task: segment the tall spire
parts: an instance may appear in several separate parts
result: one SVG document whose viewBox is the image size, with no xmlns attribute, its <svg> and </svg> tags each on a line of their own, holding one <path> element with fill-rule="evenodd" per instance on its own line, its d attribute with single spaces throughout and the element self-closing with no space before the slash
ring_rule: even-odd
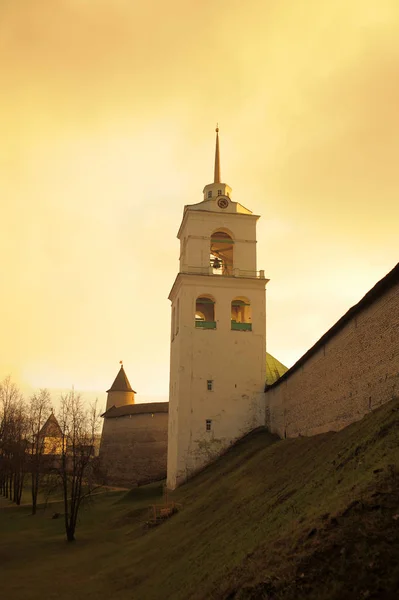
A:
<svg viewBox="0 0 399 600">
<path fill-rule="evenodd" d="M 219 130 L 218 125 L 217 123 L 216 130 L 216 143 L 215 156 L 214 177 L 214 183 L 219 183 L 221 182 L 220 177 L 220 163 L 219 142 L 219 138 L 218 134 Z"/>
<path fill-rule="evenodd" d="M 206 185 L 203 189 L 203 198 L 206 202 L 221 195 L 231 198 L 231 188 L 226 183 L 222 183 L 221 173 L 220 168 L 220 160 L 219 137 L 219 127 L 217 123 L 215 131 L 216 133 L 215 161 L 214 166 L 214 177 L 213 182 Z M 216 210 L 219 210 L 220 206 L 221 205 L 217 205 Z M 209 207 L 209 203 L 207 206 Z"/>
</svg>

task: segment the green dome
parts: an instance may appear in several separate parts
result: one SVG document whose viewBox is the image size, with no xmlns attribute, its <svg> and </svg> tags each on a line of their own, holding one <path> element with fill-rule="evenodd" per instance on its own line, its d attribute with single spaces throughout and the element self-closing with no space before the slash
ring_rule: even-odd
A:
<svg viewBox="0 0 399 600">
<path fill-rule="evenodd" d="M 283 365 L 283 364 L 270 354 L 266 352 L 266 385 L 271 385 L 277 381 L 288 369 L 287 367 Z"/>
</svg>

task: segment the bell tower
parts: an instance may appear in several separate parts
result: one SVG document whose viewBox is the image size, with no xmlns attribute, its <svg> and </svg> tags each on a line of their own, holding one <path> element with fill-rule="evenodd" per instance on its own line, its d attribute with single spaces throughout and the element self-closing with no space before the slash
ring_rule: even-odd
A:
<svg viewBox="0 0 399 600">
<path fill-rule="evenodd" d="M 259 217 L 231 198 L 231 188 L 221 181 L 220 170 L 219 129 L 216 127 L 214 182 L 205 186 L 203 200 L 199 203 L 185 206 L 182 220 L 177 236 L 180 241 L 180 268 L 169 295 L 172 305 L 167 481 L 168 488 L 173 489 L 214 459 L 239 438 L 265 422 L 265 405 L 263 392 L 265 383 L 266 356 L 265 273 L 257 270 L 256 255 L 256 224 Z"/>
</svg>

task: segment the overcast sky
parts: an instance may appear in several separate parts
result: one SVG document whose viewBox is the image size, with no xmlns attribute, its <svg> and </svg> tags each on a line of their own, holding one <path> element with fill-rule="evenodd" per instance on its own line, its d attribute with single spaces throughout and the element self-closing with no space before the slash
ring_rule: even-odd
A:
<svg viewBox="0 0 399 600">
<path fill-rule="evenodd" d="M 271 279 L 267 287 L 267 348 L 281 361 L 290 367 L 327 329 L 397 263 L 399 252 L 399 4 L 397 0 L 200 0 L 3 0 L 0 4 L 0 219 L 1 317 L 0 380 L 9 373 L 26 393 L 41 386 L 56 389 L 74 388 L 105 403 L 105 391 L 112 384 L 122 358 L 138 401 L 166 399 L 168 391 L 170 311 L 168 294 L 177 272 L 179 249 L 176 237 L 184 204 L 201 202 L 203 186 L 213 180 L 214 125 L 219 121 L 222 180 L 233 187 L 233 198 L 262 217 L 258 224 L 258 266 Z"/>
</svg>

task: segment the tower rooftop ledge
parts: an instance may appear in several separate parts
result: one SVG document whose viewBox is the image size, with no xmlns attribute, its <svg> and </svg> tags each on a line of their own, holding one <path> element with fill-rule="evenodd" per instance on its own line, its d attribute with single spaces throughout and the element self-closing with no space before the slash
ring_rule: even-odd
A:
<svg viewBox="0 0 399 600">
<path fill-rule="evenodd" d="M 239 218 L 249 219 L 253 219 L 257 221 L 261 216 L 254 214 L 241 205 L 239 205 L 243 210 L 227 210 L 223 213 L 220 209 L 216 211 L 209 202 L 213 201 L 204 201 L 200 203 L 192 205 L 185 205 L 184 208 L 183 217 L 177 234 L 177 238 L 180 239 L 183 230 L 187 222 L 188 218 L 202 218 L 202 213 L 211 213 L 216 215 L 225 216 L 233 214 L 235 219 Z M 233 203 L 237 205 L 237 203 Z"/>
<path fill-rule="evenodd" d="M 207 267 L 187 266 L 180 271 L 181 274 L 188 274 L 201 275 L 226 278 L 226 277 L 235 278 L 263 279 L 266 279 L 264 270 L 246 270 L 235 268 L 233 269 L 232 273 L 215 273 L 212 266 Z"/>
</svg>

